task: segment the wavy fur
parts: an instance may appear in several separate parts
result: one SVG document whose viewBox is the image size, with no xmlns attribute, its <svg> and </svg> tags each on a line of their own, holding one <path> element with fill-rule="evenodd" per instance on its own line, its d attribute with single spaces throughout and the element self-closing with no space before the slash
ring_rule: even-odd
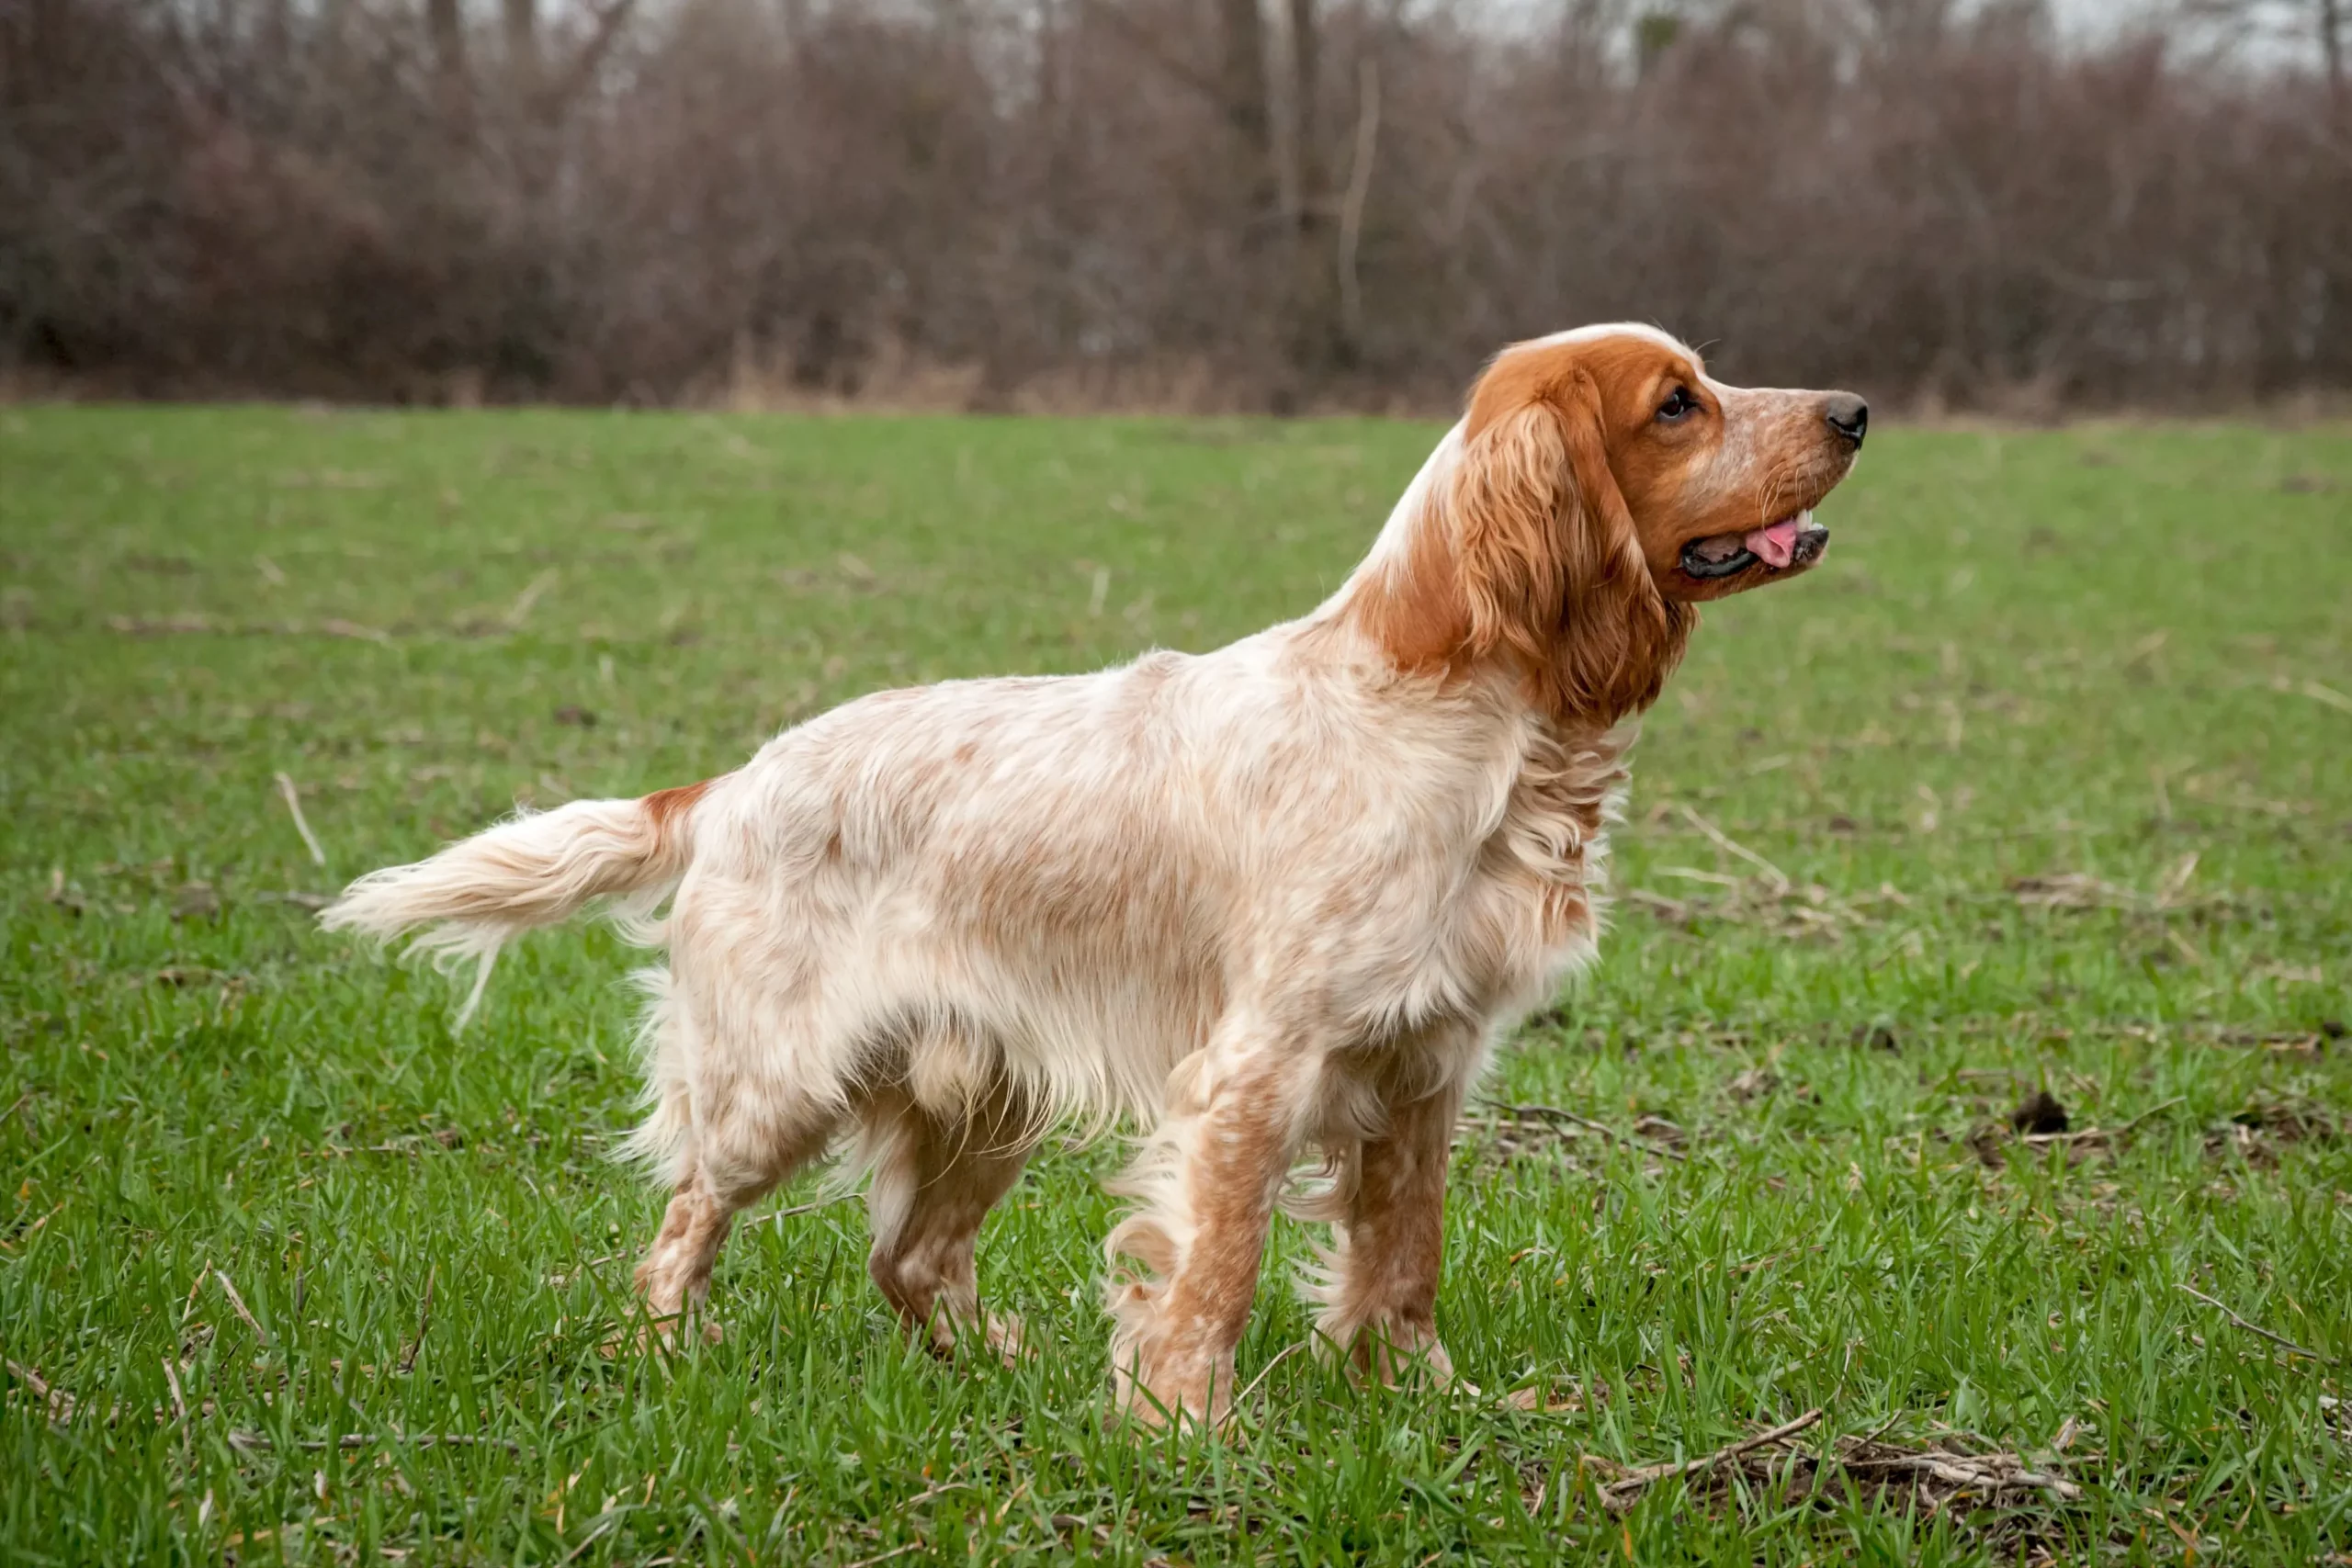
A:
<svg viewBox="0 0 2352 1568">
<path fill-rule="evenodd" d="M 1448 1144 L 1456 1111 L 1498 1036 L 1595 951 L 1607 828 L 1623 781 L 1624 721 L 1657 695 L 1695 618 L 1659 576 L 1682 536 L 1769 503 L 1814 455 L 1796 394 L 1740 393 L 1704 379 L 1687 348 L 1630 327 L 1526 344 L 1498 358 L 1349 582 L 1313 614 L 1203 655 L 1159 653 L 1081 677 L 962 682 L 866 696 L 779 736 L 722 782 L 517 818 L 418 863 L 364 876 L 324 916 L 327 924 L 485 961 L 516 933 L 612 898 L 669 957 L 645 977 L 650 1114 L 631 1144 L 675 1189 L 639 1281 L 657 1322 L 698 1310 L 733 1213 L 845 1140 L 848 1176 L 870 1175 L 875 1280 L 913 1331 L 944 1349 L 969 1335 L 1005 1350 L 1018 1337 L 978 1307 L 970 1255 L 980 1221 L 1049 1125 L 1140 1124 L 1141 1150 L 1118 1188 L 1136 1206 L 1110 1237 L 1115 1403 L 1148 1419 L 1222 1415 L 1272 1214 L 1297 1162 L 1319 1150 L 1328 1179 L 1292 1199 L 1334 1229 L 1314 1291 L 1323 1332 L 1366 1374 L 1447 1373 L 1434 1320 Z M 1657 426 L 1646 412 L 1660 378 L 1687 379 L 1721 411 L 1719 432 Z"/>
</svg>

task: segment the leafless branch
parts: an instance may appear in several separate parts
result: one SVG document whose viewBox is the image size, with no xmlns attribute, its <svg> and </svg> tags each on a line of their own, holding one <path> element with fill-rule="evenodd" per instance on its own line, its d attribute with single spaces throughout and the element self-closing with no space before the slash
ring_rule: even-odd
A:
<svg viewBox="0 0 2352 1568">
<path fill-rule="evenodd" d="M 2302 1346 L 2246 1319 L 2220 1301 L 2182 1281 L 2175 1286 L 2177 1290 L 2222 1313 L 2234 1326 L 2284 1348 L 2290 1352 L 2329 1366 L 2335 1365 L 2335 1359 Z"/>
<path fill-rule="evenodd" d="M 1664 1144 L 1620 1132 L 1607 1124 L 1566 1109 L 1543 1104 L 1506 1103 L 1489 1100 L 1486 1102 L 1489 1110 L 1505 1114 L 1570 1123 L 1589 1130 L 1623 1145 L 1679 1161 L 1688 1161 L 1685 1154 Z"/>
<path fill-rule="evenodd" d="M 1359 112 L 1349 179 L 1339 225 L 1339 277 L 1343 336 L 1351 345 L 1361 345 L 1363 333 L 1362 287 L 1357 265 L 1365 205 L 1372 181 L 1381 113 L 1378 61 L 1367 54 L 1359 64 Z"/>
<path fill-rule="evenodd" d="M 1682 1462 L 1657 1464 L 1637 1468 L 1601 1487 L 1602 1501 L 1613 1510 L 1630 1508 L 1648 1487 L 1660 1480 L 1701 1474 L 1744 1455 L 1782 1442 L 1819 1423 L 1824 1412 L 1816 1407 L 1786 1423 L 1724 1447 L 1702 1458 Z"/>
</svg>

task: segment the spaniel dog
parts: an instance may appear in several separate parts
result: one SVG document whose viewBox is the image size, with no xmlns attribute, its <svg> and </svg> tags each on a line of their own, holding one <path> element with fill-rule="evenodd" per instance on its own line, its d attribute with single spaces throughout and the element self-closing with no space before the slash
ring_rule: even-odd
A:
<svg viewBox="0 0 2352 1568">
<path fill-rule="evenodd" d="M 1623 722 L 1654 702 L 1696 623 L 1696 604 L 1797 575 L 1820 558 L 1827 536 L 1810 511 L 1847 474 L 1866 431 L 1865 403 L 1848 392 L 1737 389 L 1712 379 L 1692 349 L 1649 328 L 1610 324 L 1511 345 L 1492 362 L 1351 577 L 1311 614 L 1204 655 L 1159 651 L 1094 675 L 956 682 L 870 694 L 780 734 L 734 773 L 630 800 L 589 800 L 504 822 L 422 862 L 359 878 L 322 921 L 488 964 L 506 940 L 607 897 L 669 961 L 648 975 L 649 1115 L 632 1145 L 674 1188 L 636 1282 L 662 1331 L 703 1303 L 733 1215 L 843 1141 L 870 1182 L 871 1276 L 911 1333 L 943 1350 L 974 1338 L 1011 1354 L 1019 1327 L 977 1300 L 974 1238 L 1048 1127 L 1135 1119 L 1142 1146 L 1119 1187 L 1135 1207 L 1110 1236 L 1114 1407 L 1149 1422 L 1224 1417 L 1274 1209 L 1285 1201 L 1333 1228 L 1310 1280 L 1321 1336 L 1363 1376 L 1451 1375 L 1435 1322 L 1450 1134 L 1497 1039 L 1596 949 L 1607 828 L 1624 777 Z M 1306 1189 L 1289 1179 L 1310 1148 L 1329 1178 Z"/>
</svg>

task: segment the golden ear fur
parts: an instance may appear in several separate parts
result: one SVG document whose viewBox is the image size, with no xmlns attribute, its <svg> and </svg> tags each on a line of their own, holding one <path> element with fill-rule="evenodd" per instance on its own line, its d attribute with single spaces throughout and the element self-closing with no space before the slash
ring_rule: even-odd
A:
<svg viewBox="0 0 2352 1568">
<path fill-rule="evenodd" d="M 1605 727 L 1653 703 L 1682 651 L 1692 616 L 1685 607 L 1666 602 L 1649 577 L 1634 524 L 1607 463 L 1598 387 L 1581 369 L 1546 396 L 1499 416 L 1472 436 L 1441 502 L 1466 615 L 1463 651 L 1474 658 L 1501 654 L 1523 664 L 1532 698 L 1556 717 Z"/>
</svg>

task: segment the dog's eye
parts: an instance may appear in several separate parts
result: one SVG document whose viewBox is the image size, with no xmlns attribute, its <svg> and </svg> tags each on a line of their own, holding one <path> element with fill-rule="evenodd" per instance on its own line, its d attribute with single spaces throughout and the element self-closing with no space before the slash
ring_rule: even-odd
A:
<svg viewBox="0 0 2352 1568">
<path fill-rule="evenodd" d="M 1657 418 L 1668 423 L 1679 421 L 1699 408 L 1699 404 L 1686 388 L 1679 386 L 1671 390 L 1657 410 Z"/>
</svg>

